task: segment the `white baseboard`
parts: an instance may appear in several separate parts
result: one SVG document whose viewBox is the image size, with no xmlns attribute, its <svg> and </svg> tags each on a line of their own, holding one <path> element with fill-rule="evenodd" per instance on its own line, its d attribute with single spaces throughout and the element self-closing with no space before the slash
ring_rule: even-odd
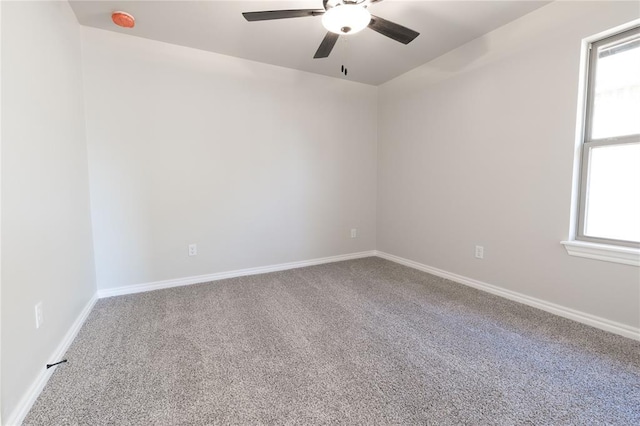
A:
<svg viewBox="0 0 640 426">
<path fill-rule="evenodd" d="M 530 306 L 552 313 L 556 315 L 629 338 L 636 340 L 640 340 L 640 329 L 569 308 L 509 290 L 493 285 L 470 278 L 449 272 L 380 251 L 376 251 L 376 256 L 419 270 L 465 285 Z"/>
<path fill-rule="evenodd" d="M 280 271 L 310 266 L 349 260 L 376 256 L 375 250 L 361 252 L 348 254 L 288 263 L 223 272 L 154 282 L 98 290 L 98 298 L 104 298 L 137 293 L 196 284 L 203 283 L 225 279 Z"/>
<path fill-rule="evenodd" d="M 55 368 L 47 369 L 43 366 L 41 372 L 25 393 L 7 419 L 5 426 L 17 426 L 21 424 L 43 389 Z M 87 303 L 65 335 L 63 339 L 53 353 L 49 356 L 50 362 L 55 362 L 61 359 L 71 345 L 85 321 L 97 301 L 97 295 L 94 295 Z"/>
<path fill-rule="evenodd" d="M 481 290 L 585 324 L 636 340 L 640 340 L 640 329 L 542 300 L 467 277 L 456 274 L 383 252 L 375 250 L 362 252 L 267 266 L 174 279 L 99 290 L 97 298 L 103 298 L 202 283 L 224 279 L 279 271 L 354 259 L 376 256 Z"/>
</svg>

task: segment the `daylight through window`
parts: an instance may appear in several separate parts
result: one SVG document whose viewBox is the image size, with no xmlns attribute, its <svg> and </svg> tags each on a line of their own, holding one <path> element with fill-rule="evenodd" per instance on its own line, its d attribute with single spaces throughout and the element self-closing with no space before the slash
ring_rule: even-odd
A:
<svg viewBox="0 0 640 426">
<path fill-rule="evenodd" d="M 627 31 L 590 44 L 585 124 L 582 157 L 580 203 L 577 234 L 578 240 L 628 246 L 640 246 L 640 26 Z"/>
</svg>

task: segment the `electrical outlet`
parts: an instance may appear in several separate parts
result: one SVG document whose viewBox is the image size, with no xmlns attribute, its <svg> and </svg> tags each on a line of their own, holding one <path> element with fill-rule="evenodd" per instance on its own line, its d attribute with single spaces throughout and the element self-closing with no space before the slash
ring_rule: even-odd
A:
<svg viewBox="0 0 640 426">
<path fill-rule="evenodd" d="M 482 246 L 475 246 L 475 257 L 479 259 L 483 259 L 484 255 L 484 247 Z"/>
<path fill-rule="evenodd" d="M 42 302 L 38 302 L 35 306 L 35 323 L 36 329 L 40 328 L 43 324 L 44 319 L 43 314 L 43 304 Z"/>
<path fill-rule="evenodd" d="M 357 236 L 357 230 L 356 228 L 352 228 L 350 232 L 351 239 L 352 238 L 356 238 Z"/>
<path fill-rule="evenodd" d="M 197 254 L 197 245 L 195 244 L 190 244 L 188 247 L 188 255 L 191 256 L 196 256 Z"/>
</svg>

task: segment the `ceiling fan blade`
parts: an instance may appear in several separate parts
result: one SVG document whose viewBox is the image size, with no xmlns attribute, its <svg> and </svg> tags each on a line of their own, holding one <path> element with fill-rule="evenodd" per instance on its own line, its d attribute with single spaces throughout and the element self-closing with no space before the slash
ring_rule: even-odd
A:
<svg viewBox="0 0 640 426">
<path fill-rule="evenodd" d="M 270 20 L 292 18 L 304 17 L 311 16 L 318 16 L 323 14 L 326 12 L 323 10 L 309 9 L 302 9 L 298 10 L 281 10 L 269 11 L 247 12 L 241 13 L 247 21 L 255 21 Z"/>
<path fill-rule="evenodd" d="M 314 56 L 314 59 L 320 58 L 324 58 L 328 57 L 337 41 L 340 35 L 332 32 L 327 32 L 319 47 Z"/>
<path fill-rule="evenodd" d="M 372 15 L 370 23 L 368 27 L 379 33 L 404 44 L 408 44 L 417 37 L 419 33 L 406 27 L 400 25 L 376 16 Z"/>
</svg>

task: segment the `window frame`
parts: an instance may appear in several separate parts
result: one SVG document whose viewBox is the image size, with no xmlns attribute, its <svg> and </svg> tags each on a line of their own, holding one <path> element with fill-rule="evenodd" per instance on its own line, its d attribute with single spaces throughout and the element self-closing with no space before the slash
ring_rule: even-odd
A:
<svg viewBox="0 0 640 426">
<path fill-rule="evenodd" d="M 584 234 L 586 213 L 586 207 L 588 196 L 588 182 L 590 166 L 590 149 L 603 146 L 622 145 L 632 143 L 640 143 L 640 134 L 629 135 L 607 138 L 592 139 L 593 109 L 594 104 L 596 64 L 598 59 L 596 53 L 601 46 L 618 43 L 625 39 L 640 35 L 640 25 L 636 24 L 614 34 L 594 40 L 588 43 L 587 50 L 587 60 L 585 65 L 586 81 L 585 96 L 583 102 L 583 117 L 582 136 L 580 142 L 580 170 L 578 204 L 575 234 L 575 241 L 622 247 L 640 248 L 640 242 L 589 236 Z"/>
</svg>

